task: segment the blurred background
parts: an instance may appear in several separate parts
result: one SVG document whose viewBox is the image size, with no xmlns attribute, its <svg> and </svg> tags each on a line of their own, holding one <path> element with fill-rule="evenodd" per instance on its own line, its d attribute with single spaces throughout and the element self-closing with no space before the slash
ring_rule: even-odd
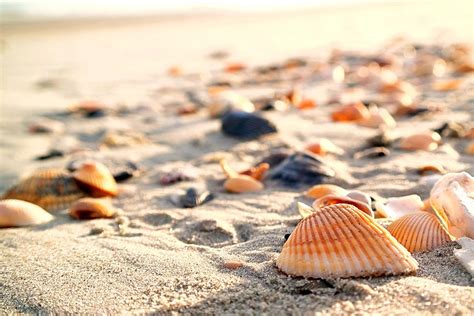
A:
<svg viewBox="0 0 474 316">
<path fill-rule="evenodd" d="M 78 100 L 95 99 L 110 103 L 126 103 L 153 102 L 153 94 L 157 87 L 168 84 L 167 68 L 177 65 L 187 73 L 200 73 L 222 67 L 223 61 L 208 59 L 209 54 L 216 51 L 226 51 L 230 56 L 226 61 L 242 62 L 250 66 L 270 63 L 291 57 L 308 56 L 324 60 L 333 48 L 372 51 L 383 48 L 383 44 L 400 35 L 414 42 L 463 42 L 474 43 L 474 0 L 396 0 L 392 1 L 374 0 L 250 0 L 228 1 L 209 0 L 203 1 L 182 0 L 164 1 L 142 0 L 0 0 L 1 24 L 0 60 L 1 64 L 0 101 L 1 164 L 0 173 L 3 181 L 15 176 L 22 163 L 45 151 L 46 137 L 39 135 L 32 136 L 27 133 L 24 123 L 33 117 L 65 108 Z"/>
</svg>

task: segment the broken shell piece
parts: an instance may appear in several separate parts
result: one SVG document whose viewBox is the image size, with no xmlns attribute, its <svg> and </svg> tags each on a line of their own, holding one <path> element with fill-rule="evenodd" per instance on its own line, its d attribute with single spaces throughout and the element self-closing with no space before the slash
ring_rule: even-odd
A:
<svg viewBox="0 0 474 316">
<path fill-rule="evenodd" d="M 328 184 L 318 184 L 320 185 L 315 185 L 305 192 L 306 196 L 314 199 L 318 199 L 327 195 L 333 195 L 344 196 L 347 194 L 347 190 L 336 185 Z"/>
<path fill-rule="evenodd" d="M 322 208 L 326 206 L 337 204 L 348 204 L 356 207 L 363 212 L 372 217 L 374 217 L 373 211 L 369 205 L 365 203 L 355 199 L 345 196 L 327 195 L 314 201 L 312 205 L 314 209 L 318 209 Z"/>
<path fill-rule="evenodd" d="M 344 153 L 344 150 L 336 145 L 328 139 L 324 138 L 321 139 L 309 145 L 304 149 L 313 153 L 313 154 L 320 155 L 325 155 L 329 153 L 340 155 Z"/>
<path fill-rule="evenodd" d="M 230 192 L 237 193 L 254 192 L 259 191 L 263 189 L 263 184 L 259 181 L 258 181 L 251 177 L 246 175 L 237 175 L 226 180 L 224 184 L 225 189 Z"/>
<path fill-rule="evenodd" d="M 259 181 L 262 180 L 265 175 L 265 173 L 269 170 L 270 166 L 268 163 L 261 163 L 256 166 L 244 171 L 240 172 L 240 174 L 245 175 L 247 175 Z"/>
<path fill-rule="evenodd" d="M 442 219 L 447 226 L 449 232 L 457 238 L 465 236 L 470 238 L 474 238 L 474 178 L 465 171 L 460 173 L 448 173 L 436 182 L 430 193 L 430 202 L 438 217 Z"/>
<path fill-rule="evenodd" d="M 368 109 L 360 102 L 357 103 L 349 104 L 332 113 L 331 117 L 333 121 L 340 122 L 360 121 L 368 119 L 370 116 Z"/>
<path fill-rule="evenodd" d="M 445 227 L 440 223 L 435 215 L 427 212 L 421 212 L 406 215 L 393 222 L 387 229 L 409 252 L 414 253 L 412 252 L 428 251 L 434 249 L 443 245 L 450 241 L 454 240 L 454 237 L 449 234 Z"/>
<path fill-rule="evenodd" d="M 441 140 L 441 136 L 435 132 L 426 132 L 412 135 L 402 138 L 399 145 L 401 149 L 409 151 L 423 150 L 427 151 L 431 151 L 436 149 Z"/>
<path fill-rule="evenodd" d="M 116 210 L 111 204 L 109 199 L 105 198 L 100 199 L 96 198 L 82 198 L 73 204 L 69 209 L 69 215 L 76 219 L 88 219 L 105 218 L 109 218 L 113 217 L 116 212 Z"/>
<path fill-rule="evenodd" d="M 362 277 L 405 274 L 415 272 L 418 267 L 417 263 L 406 249 L 401 245 L 381 226 L 373 219 L 352 205 L 338 204 L 316 209 L 312 214 L 301 221 L 285 243 L 276 263 L 277 267 L 285 273 L 290 275 L 317 278 Z"/>
<path fill-rule="evenodd" d="M 370 114 L 369 117 L 362 119 L 358 124 L 362 126 L 374 128 L 392 128 L 396 126 L 396 121 L 392 116 L 386 109 L 382 108 L 375 107 L 371 107 L 369 110 Z"/>
<path fill-rule="evenodd" d="M 73 176 L 80 188 L 94 197 L 114 196 L 117 195 L 118 191 L 116 182 L 108 168 L 104 164 L 97 162 L 84 162 L 73 174 Z"/>
<path fill-rule="evenodd" d="M 385 203 L 377 202 L 375 203 L 376 211 L 383 217 L 392 218 L 396 219 L 408 214 L 422 211 L 424 208 L 424 203 L 418 195 L 407 195 L 409 196 L 396 197 L 388 198 Z"/>
<path fill-rule="evenodd" d="M 13 199 L 0 200 L 0 228 L 28 226 L 42 224 L 51 221 L 54 217 L 39 206 L 25 201 Z"/>
<path fill-rule="evenodd" d="M 434 164 L 429 164 L 421 166 L 418 168 L 417 169 L 418 174 L 422 176 L 429 174 L 436 174 L 436 173 L 440 174 L 444 174 L 447 172 L 442 165 L 437 163 L 432 163 Z"/>
</svg>

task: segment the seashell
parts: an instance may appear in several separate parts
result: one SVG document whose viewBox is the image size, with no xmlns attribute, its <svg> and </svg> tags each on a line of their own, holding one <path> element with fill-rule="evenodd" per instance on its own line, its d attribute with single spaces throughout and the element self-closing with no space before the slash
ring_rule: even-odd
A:
<svg viewBox="0 0 474 316">
<path fill-rule="evenodd" d="M 109 199 L 105 198 L 82 198 L 74 203 L 69 209 L 69 215 L 76 219 L 87 219 L 106 218 L 110 218 L 114 216 L 116 212 L 116 210 L 111 204 Z"/>
<path fill-rule="evenodd" d="M 300 202 L 297 202 L 297 206 L 298 210 L 299 213 L 302 218 L 305 218 L 311 215 L 314 211 L 314 209 L 310 206 Z"/>
<path fill-rule="evenodd" d="M 343 149 L 337 146 L 332 142 L 325 138 L 323 138 L 319 140 L 307 146 L 306 146 L 305 150 L 312 152 L 314 154 L 323 156 L 329 153 L 340 155 L 344 153 Z"/>
<path fill-rule="evenodd" d="M 394 218 L 396 219 L 408 214 L 422 211 L 425 207 L 423 202 L 418 195 L 413 194 L 408 196 L 396 197 L 388 198 L 385 203 L 377 202 L 375 204 L 376 212 L 383 217 Z"/>
<path fill-rule="evenodd" d="M 372 202 L 372 199 L 370 195 L 361 191 L 355 190 L 351 190 L 345 195 L 350 198 L 361 202 L 366 204 L 370 206 Z"/>
<path fill-rule="evenodd" d="M 330 184 L 319 184 L 312 187 L 305 192 L 306 196 L 314 199 L 318 199 L 327 195 L 333 195 L 344 196 L 346 195 L 348 191 L 347 190 L 336 185 Z"/>
<path fill-rule="evenodd" d="M 214 199 L 214 195 L 210 192 L 206 190 L 202 191 L 198 190 L 194 188 L 191 188 L 187 189 L 185 194 L 180 197 L 179 201 L 181 206 L 185 208 L 193 208 L 208 202 Z"/>
<path fill-rule="evenodd" d="M 449 173 L 440 178 L 433 187 L 430 193 L 430 202 L 438 217 L 447 225 L 449 233 L 457 238 L 465 236 L 470 238 L 474 238 L 474 178 L 465 171 L 460 173 Z"/>
<path fill-rule="evenodd" d="M 188 115 L 197 113 L 199 110 L 198 106 L 196 104 L 192 103 L 185 103 L 177 108 L 176 113 L 179 115 Z"/>
<path fill-rule="evenodd" d="M 358 123 L 359 125 L 367 127 L 376 128 L 386 127 L 387 128 L 394 128 L 396 125 L 396 121 L 388 111 L 383 108 L 373 107 L 369 109 L 370 113 L 369 117 L 361 119 Z"/>
<path fill-rule="evenodd" d="M 244 171 L 240 172 L 240 174 L 245 175 L 247 175 L 259 181 L 262 180 L 268 170 L 269 170 L 270 166 L 268 163 L 261 163 L 252 168 L 251 166 L 251 168 Z"/>
<path fill-rule="evenodd" d="M 269 134 L 276 133 L 277 130 L 274 124 L 268 120 L 254 113 L 250 113 L 239 111 L 231 111 L 222 117 L 222 129 L 223 133 L 229 136 L 238 138 L 243 139 L 256 139 L 262 136 Z"/>
<path fill-rule="evenodd" d="M 299 152 L 291 155 L 274 168 L 270 169 L 266 177 L 275 180 L 279 180 L 288 186 L 298 186 L 302 184 L 314 185 L 321 183 L 324 177 L 331 177 L 335 176 L 335 172 L 320 159 L 312 154 L 305 152 Z"/>
<path fill-rule="evenodd" d="M 244 64 L 235 62 L 234 63 L 230 63 L 225 66 L 224 71 L 229 73 L 233 73 L 242 71 L 246 69 L 246 67 Z"/>
<path fill-rule="evenodd" d="M 84 101 L 69 107 L 69 111 L 73 113 L 79 113 L 85 116 L 85 117 L 92 118 L 102 117 L 102 116 L 106 115 L 106 106 L 102 103 L 95 101 Z"/>
<path fill-rule="evenodd" d="M 242 95 L 236 93 L 232 91 L 224 91 L 219 93 L 213 98 L 211 103 L 208 107 L 208 112 L 211 117 L 219 117 L 223 115 L 232 110 L 239 111 L 248 112 L 250 113 L 255 111 L 255 105 L 247 98 Z"/>
<path fill-rule="evenodd" d="M 463 81 L 464 80 L 458 79 L 451 79 L 449 80 L 438 81 L 432 84 L 432 86 L 433 90 L 443 92 L 455 90 L 459 89 Z"/>
<path fill-rule="evenodd" d="M 285 243 L 281 252 L 277 259 L 276 264 L 279 269 L 288 275 L 318 278 L 368 277 L 372 276 L 405 274 L 415 272 L 419 266 L 406 249 L 401 245 L 381 226 L 373 219 L 352 205 L 342 204 L 337 204 L 317 209 L 312 214 L 301 221 Z"/>
<path fill-rule="evenodd" d="M 249 176 L 245 175 L 237 175 L 226 180 L 224 184 L 225 189 L 230 192 L 237 193 L 254 192 L 259 191 L 263 189 L 263 184 L 259 181 Z"/>
<path fill-rule="evenodd" d="M 268 163 L 270 166 L 270 168 L 274 168 L 275 167 L 281 163 L 291 155 L 291 153 L 287 151 L 279 151 L 271 154 L 262 159 L 257 165 L 264 163 Z"/>
<path fill-rule="evenodd" d="M 313 109 L 317 107 L 317 105 L 315 101 L 311 99 L 304 99 L 299 102 L 299 103 L 295 105 L 298 109 L 302 110 Z"/>
<path fill-rule="evenodd" d="M 468 143 L 465 149 L 465 153 L 470 155 L 474 155 L 474 142 L 470 142 L 469 145 Z"/>
<path fill-rule="evenodd" d="M 462 237 L 456 241 L 463 248 L 453 250 L 455 256 L 461 264 L 470 274 L 472 278 L 471 280 L 474 279 L 474 240 L 466 237 Z"/>
<path fill-rule="evenodd" d="M 225 159 L 221 159 L 220 162 L 220 164 L 221 168 L 226 176 L 226 177 L 231 178 L 240 176 L 239 175 L 239 173 L 232 168 Z"/>
<path fill-rule="evenodd" d="M 422 176 L 429 174 L 436 174 L 436 173 L 440 174 L 444 174 L 447 172 L 441 164 L 437 163 L 431 163 L 433 164 L 429 164 L 423 165 L 417 168 L 417 173 Z"/>
<path fill-rule="evenodd" d="M 402 138 L 399 145 L 401 149 L 409 151 L 423 150 L 427 151 L 431 151 L 436 149 L 441 140 L 441 136 L 435 132 L 426 132 L 412 135 Z"/>
<path fill-rule="evenodd" d="M 138 132 L 132 131 L 115 131 L 111 132 L 107 132 L 101 140 L 101 144 L 110 147 L 120 147 L 138 145 L 147 144 L 151 143 L 144 135 Z"/>
<path fill-rule="evenodd" d="M 64 132 L 65 128 L 65 124 L 59 121 L 46 118 L 41 118 L 36 120 L 29 124 L 28 129 L 29 133 L 60 133 Z"/>
<path fill-rule="evenodd" d="M 369 148 L 355 153 L 353 157 L 358 160 L 361 159 L 369 159 L 385 157 L 389 155 L 390 155 L 390 150 L 384 147 L 376 147 L 372 148 Z"/>
<path fill-rule="evenodd" d="M 0 200 L 0 228 L 13 227 L 17 227 L 35 225 L 42 224 L 51 221 L 54 217 L 39 206 L 25 201 L 13 199 Z"/>
<path fill-rule="evenodd" d="M 445 227 L 440 223 L 435 215 L 427 212 L 420 212 L 403 216 L 395 221 L 387 227 L 387 230 L 411 253 L 415 252 L 428 251 L 432 250 L 454 240 L 454 237 L 449 234 Z"/>
<path fill-rule="evenodd" d="M 59 150 L 53 149 L 50 150 L 50 151 L 43 155 L 42 155 L 35 157 L 35 160 L 39 161 L 46 160 L 53 158 L 63 157 L 64 156 L 64 152 Z"/>
<path fill-rule="evenodd" d="M 360 102 L 357 103 L 349 104 L 332 113 L 331 116 L 332 120 L 337 122 L 341 122 L 360 121 L 368 119 L 370 116 L 368 109 Z"/>
<path fill-rule="evenodd" d="M 445 137 L 460 138 L 465 137 L 465 136 L 467 132 L 467 128 L 463 125 L 459 123 L 455 122 L 447 122 L 432 131 L 434 131 L 441 135 L 439 136 Z"/>
<path fill-rule="evenodd" d="M 81 191 L 73 177 L 63 170 L 59 169 L 47 169 L 38 171 L 34 173 L 11 188 L 3 195 L 2 199 L 14 199 L 26 201 L 37 205 L 49 211 L 56 211 L 66 208 L 72 203 L 80 198 L 85 196 L 85 192 Z"/>
<path fill-rule="evenodd" d="M 396 137 L 391 133 L 387 131 L 383 131 L 382 133 L 378 134 L 375 136 L 368 139 L 368 145 L 371 147 L 391 147 L 392 144 L 396 141 Z"/>
<path fill-rule="evenodd" d="M 90 162 L 85 162 L 72 174 L 81 189 L 93 197 L 115 196 L 118 192 L 118 190 L 116 182 L 108 168 L 102 163 L 89 161 Z"/>
<path fill-rule="evenodd" d="M 322 208 L 326 206 L 337 204 L 347 204 L 352 205 L 373 218 L 374 216 L 373 212 L 369 204 L 360 201 L 346 196 L 328 195 L 320 198 L 314 201 L 312 205 L 313 209 L 318 209 Z"/>
</svg>

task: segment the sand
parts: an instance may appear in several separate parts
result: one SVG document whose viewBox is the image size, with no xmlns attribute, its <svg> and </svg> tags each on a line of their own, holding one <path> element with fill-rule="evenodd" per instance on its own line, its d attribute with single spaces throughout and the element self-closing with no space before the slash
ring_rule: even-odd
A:
<svg viewBox="0 0 474 316">
<path fill-rule="evenodd" d="M 452 253 L 461 246 L 454 242 L 433 251 L 413 255 L 421 266 L 416 275 L 408 276 L 325 280 L 317 280 L 289 277 L 278 271 L 275 260 L 284 242 L 284 235 L 291 232 L 299 220 L 295 202 L 308 200 L 302 195 L 305 188 L 292 189 L 270 182 L 261 193 L 229 194 L 222 189 L 223 176 L 217 160 L 224 157 L 237 169 L 245 169 L 277 148 L 299 148 L 319 137 L 327 137 L 346 151 L 342 156 L 327 156 L 327 161 L 338 173 L 328 182 L 383 198 L 413 194 L 428 198 L 431 187 L 413 170 L 424 161 L 440 161 L 451 172 L 466 171 L 474 175 L 474 157 L 460 154 L 467 143 L 466 139 L 450 139 L 436 151 L 415 153 L 394 150 L 390 156 L 377 159 L 353 159 L 353 155 L 378 131 L 352 124 L 335 124 L 329 120 L 330 107 L 323 103 L 314 110 L 305 111 L 269 112 L 264 115 L 277 124 L 279 134 L 259 140 L 243 142 L 222 135 L 218 120 L 210 119 L 205 110 L 189 116 L 176 116 L 175 108 L 184 102 L 183 88 L 202 91 L 209 74 L 170 78 L 162 74 L 155 77 L 144 71 L 146 64 L 155 57 L 144 53 L 149 58 L 137 62 L 137 67 L 118 69 L 116 80 L 99 80 L 93 75 L 114 77 L 112 73 L 105 75 L 99 58 L 86 65 L 81 57 L 69 65 L 71 72 L 63 76 L 53 76 L 43 68 L 44 58 L 30 59 L 34 75 L 26 79 L 28 71 L 12 58 L 2 111 L 15 114 L 13 99 L 23 100 L 16 103 L 20 119 L 26 117 L 36 95 L 40 104 L 51 99 L 49 109 L 42 104 L 34 111 L 62 121 L 68 126 L 64 135 L 42 136 L 18 136 L 17 141 L 29 137 L 29 143 L 18 142 L 4 146 L 9 158 L 16 157 L 12 149 L 32 146 L 10 162 L 8 172 L 2 172 L 2 187 L 6 188 L 24 174 L 41 167 L 64 167 L 72 160 L 93 158 L 119 169 L 128 160 L 134 161 L 142 170 L 141 174 L 119 185 L 121 192 L 113 204 L 122 210 L 122 217 L 88 221 L 73 221 L 65 211 L 56 213 L 53 222 L 33 227 L 0 229 L 0 313 L 46 313 L 67 312 L 98 313 L 159 313 L 312 314 L 316 313 L 437 314 L 473 314 L 474 290 L 471 277 Z M 394 132 L 404 135 L 440 125 L 448 119 L 466 123 L 473 120 L 474 78 L 470 75 L 459 90 L 428 96 L 426 102 L 443 105 L 444 111 L 420 117 L 398 119 Z M 37 45 L 49 47 L 58 54 L 67 43 L 67 31 L 49 30 L 42 33 L 30 28 L 13 30 L 9 34 L 11 43 L 32 49 Z M 70 102 L 93 97 L 116 106 L 104 117 L 93 119 L 60 114 Z M 130 129 L 144 134 L 151 144 L 99 149 L 100 141 L 107 130 Z M 193 209 L 183 209 L 173 204 L 170 197 L 192 186 L 206 188 L 216 195 L 215 200 Z M 191 166 L 198 169 L 197 179 L 168 186 L 159 185 L 160 176 L 167 171 Z M 252 97 L 289 89 L 288 80 L 269 85 L 236 89 L 239 93 Z M 59 142 L 58 148 L 75 147 L 83 150 L 62 158 L 32 163 L 32 157 L 44 153 Z M 323 100 L 334 86 L 327 76 L 305 87 L 305 91 L 317 100 Z M 125 40 L 137 32 L 137 24 L 123 24 L 120 31 L 97 26 L 104 36 L 123 34 Z M 41 91 L 30 88 L 37 78 L 60 78 L 61 85 Z M 225 268 L 225 262 L 240 261 L 244 265 L 236 269 Z M 203 67 L 221 67 L 222 61 L 197 63 Z M 65 94 L 69 83 L 73 81 L 78 90 L 71 95 Z M 294 56 L 295 51 L 283 50 L 273 58 Z M 139 24 L 139 30 L 154 29 L 149 23 Z M 87 34 L 91 34 L 86 27 L 74 26 Z M 35 44 L 27 43 L 34 38 L 43 39 Z M 305 21 L 312 21 L 314 16 L 304 16 Z M 220 47 L 206 47 L 206 53 Z M 128 74 L 129 83 L 120 81 Z M 459 32 L 462 38 L 473 34 Z M 396 31 L 383 33 L 388 38 Z M 462 19 L 458 24 L 472 23 Z M 300 50 L 308 53 L 310 46 Z M 125 99 L 123 107 L 116 105 Z M 13 80 L 16 68 L 19 75 Z M 237 60 L 245 60 L 243 53 Z M 455 25 L 452 19 L 446 25 Z"/>
</svg>

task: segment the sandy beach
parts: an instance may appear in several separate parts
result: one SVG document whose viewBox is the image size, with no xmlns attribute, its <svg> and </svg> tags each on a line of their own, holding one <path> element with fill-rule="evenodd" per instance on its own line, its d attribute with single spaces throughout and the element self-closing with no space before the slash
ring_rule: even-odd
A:
<svg viewBox="0 0 474 316">
<path fill-rule="evenodd" d="M 407 42 L 445 45 L 463 41 L 474 47 L 474 6 L 470 1 L 439 1 L 321 9 L 316 11 L 267 14 L 128 18 L 99 21 L 41 22 L 5 25 L 2 34 L 2 68 L 0 193 L 36 169 L 51 167 L 64 168 L 71 162 L 91 159 L 105 163 L 112 171 L 123 169 L 131 160 L 141 172 L 119 185 L 120 194 L 112 200 L 122 216 L 81 222 L 70 218 L 66 210 L 54 213 L 54 221 L 34 227 L 0 229 L 0 313 L 88 313 L 127 314 L 131 313 L 254 314 L 350 314 L 354 313 L 471 315 L 474 311 L 474 290 L 472 277 L 452 254 L 460 246 L 454 241 L 432 251 L 413 254 L 420 265 L 416 275 L 322 280 L 286 276 L 274 264 L 286 238 L 300 220 L 295 202 L 310 203 L 304 193 L 308 186 L 289 188 L 275 181 L 267 181 L 263 191 L 239 194 L 225 192 L 219 160 L 224 158 L 237 170 L 245 170 L 276 150 L 300 150 L 318 138 L 327 138 L 344 150 L 343 154 L 323 157 L 336 174 L 325 182 L 368 193 L 376 199 L 416 194 L 426 200 L 434 183 L 415 171 L 425 162 L 440 162 L 447 171 L 474 174 L 474 156 L 463 153 L 469 139 L 446 138 L 436 150 L 411 152 L 391 148 L 390 155 L 375 159 L 354 157 L 379 130 L 350 123 L 335 123 L 329 115 L 336 108 L 327 102 L 342 86 L 333 80 L 330 67 L 311 76 L 312 67 L 326 62 L 333 48 L 375 54 L 384 54 L 395 36 L 403 36 Z M 297 86 L 319 105 L 313 109 L 262 112 L 278 129 L 278 133 L 257 140 L 243 141 L 222 134 L 220 120 L 208 117 L 208 88 L 218 82 L 230 82 L 231 90 L 250 99 L 271 98 Z M 420 91 L 420 103 L 436 110 L 422 115 L 398 117 L 393 132 L 400 137 L 435 128 L 449 121 L 470 124 L 474 119 L 474 78 L 472 73 L 463 76 L 460 88 L 436 93 L 429 88 L 436 79 L 410 79 Z M 191 209 L 179 207 L 172 199 L 191 187 L 204 188 L 216 195 L 212 201 Z M 270 78 L 258 76 L 256 68 L 296 57 L 304 59 L 307 65 Z M 83 100 L 97 100 L 107 105 L 104 117 L 88 118 L 78 113 L 66 114 L 69 107 Z M 41 116 L 64 122 L 65 131 L 51 134 L 28 134 L 28 123 Z M 120 131 L 137 132 L 147 141 L 125 146 L 103 146 L 107 133 Z M 167 186 L 160 184 L 160 177 L 173 170 L 191 170 L 195 178 Z M 199 101 L 197 114 L 177 115 L 178 108 L 189 103 L 190 96 Z M 221 70 L 230 62 L 241 62 L 249 67 L 242 72 L 229 74 Z M 39 161 L 34 159 L 52 149 L 64 150 L 65 156 Z M 230 53 L 224 60 L 208 58 L 216 50 Z M 167 72 L 171 66 L 178 66 L 184 74 L 171 77 Z M 235 270 L 224 267 L 227 261 L 240 261 L 243 265 Z M 374 97 L 357 91 L 344 97 Z"/>
</svg>

